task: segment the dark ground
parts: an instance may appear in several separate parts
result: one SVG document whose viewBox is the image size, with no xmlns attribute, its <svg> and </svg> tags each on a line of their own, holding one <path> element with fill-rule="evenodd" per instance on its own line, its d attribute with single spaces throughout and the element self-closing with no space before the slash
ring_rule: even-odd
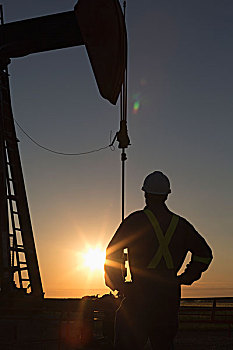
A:
<svg viewBox="0 0 233 350">
<path fill-rule="evenodd" d="M 203 330 L 197 330 L 193 331 L 189 330 L 180 330 L 175 341 L 175 350 L 214 350 L 233 350 L 233 332 L 231 329 L 231 335 L 227 330 L 223 331 L 217 330 L 213 331 Z"/>
<path fill-rule="evenodd" d="M 233 330 L 231 330 L 231 334 L 226 330 L 180 330 L 175 340 L 174 346 L 174 350 L 233 350 Z M 112 350 L 113 347 L 107 345 L 98 347 L 91 347 L 87 350 Z M 143 350 L 151 350 L 149 342 Z"/>
<path fill-rule="evenodd" d="M 229 337 L 228 331 L 216 331 L 210 330 L 212 331 L 186 330 L 180 330 L 175 340 L 174 350 L 233 350 L 233 333 L 231 330 L 231 334 Z M 145 350 L 152 350 L 148 343 Z"/>
</svg>

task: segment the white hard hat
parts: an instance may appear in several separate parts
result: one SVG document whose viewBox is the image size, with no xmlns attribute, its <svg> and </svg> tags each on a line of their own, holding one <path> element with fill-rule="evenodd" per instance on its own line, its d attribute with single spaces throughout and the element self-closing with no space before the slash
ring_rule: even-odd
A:
<svg viewBox="0 0 233 350">
<path fill-rule="evenodd" d="M 144 191 L 151 194 L 163 195 L 171 193 L 170 184 L 169 180 L 166 175 L 165 175 L 160 171 L 154 171 L 154 172 L 150 174 L 145 178 L 142 189 Z"/>
</svg>

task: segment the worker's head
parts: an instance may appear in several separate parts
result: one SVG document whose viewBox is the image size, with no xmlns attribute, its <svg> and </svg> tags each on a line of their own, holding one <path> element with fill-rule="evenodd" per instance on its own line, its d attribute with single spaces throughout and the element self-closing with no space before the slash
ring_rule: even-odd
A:
<svg viewBox="0 0 233 350">
<path fill-rule="evenodd" d="M 166 175 L 159 171 L 154 171 L 154 172 L 150 174 L 145 178 L 142 189 L 145 193 L 145 197 L 147 202 L 149 201 L 155 203 L 161 203 L 165 202 L 167 198 L 169 193 L 171 193 L 170 184 L 169 180 Z"/>
</svg>

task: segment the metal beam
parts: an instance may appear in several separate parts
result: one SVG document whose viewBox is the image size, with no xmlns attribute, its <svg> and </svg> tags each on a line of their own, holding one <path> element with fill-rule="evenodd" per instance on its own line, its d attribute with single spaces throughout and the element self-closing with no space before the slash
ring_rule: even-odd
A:
<svg viewBox="0 0 233 350">
<path fill-rule="evenodd" d="M 68 12 L 65 12 L 41 17 L 4 24 L 0 26 L 0 55 L 1 59 L 9 58 L 22 57 L 30 54 L 59 49 L 76 46 L 83 45 L 83 39 L 79 27 L 76 15 L 73 10 Z"/>
</svg>

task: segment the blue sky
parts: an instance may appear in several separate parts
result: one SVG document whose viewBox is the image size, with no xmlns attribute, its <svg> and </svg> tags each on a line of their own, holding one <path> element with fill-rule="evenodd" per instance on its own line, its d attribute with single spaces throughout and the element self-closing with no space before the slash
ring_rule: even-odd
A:
<svg viewBox="0 0 233 350">
<path fill-rule="evenodd" d="M 128 150 L 127 173 L 127 214 L 144 206 L 143 195 L 140 189 L 145 175 L 154 170 L 163 170 L 171 180 L 172 192 L 168 201 L 169 208 L 188 219 L 205 237 L 213 249 L 215 258 L 209 271 L 200 282 L 184 291 L 183 296 L 200 295 L 232 295 L 233 283 L 231 278 L 233 261 L 232 250 L 232 182 L 233 172 L 232 157 L 233 141 L 232 137 L 233 91 L 232 69 L 233 55 L 233 5 L 231 1 L 219 0 L 194 1 L 148 0 L 144 2 L 127 0 L 127 21 L 129 45 L 129 92 L 128 127 L 132 145 Z M 78 264 L 77 254 L 87 245 L 101 245 L 104 249 L 121 220 L 120 201 L 120 152 L 108 150 L 83 157 L 62 157 L 45 152 L 28 141 L 21 131 L 17 129 L 26 184 L 44 288 L 48 296 L 56 294 L 54 290 L 63 290 L 65 296 L 73 296 L 72 291 L 82 288 L 104 288 L 102 275 L 86 281 L 84 271 L 74 271 L 74 265 Z M 45 146 L 65 152 L 80 152 L 108 145 L 111 130 L 115 133 L 119 127 L 119 107 L 111 105 L 100 97 L 84 46 L 13 59 L 9 67 L 14 116 L 21 125 L 32 137 Z M 76 2 L 68 0 L 32 1 L 2 0 L 6 22 L 72 10 Z M 137 114 L 132 113 L 135 100 L 141 103 Z"/>
</svg>

